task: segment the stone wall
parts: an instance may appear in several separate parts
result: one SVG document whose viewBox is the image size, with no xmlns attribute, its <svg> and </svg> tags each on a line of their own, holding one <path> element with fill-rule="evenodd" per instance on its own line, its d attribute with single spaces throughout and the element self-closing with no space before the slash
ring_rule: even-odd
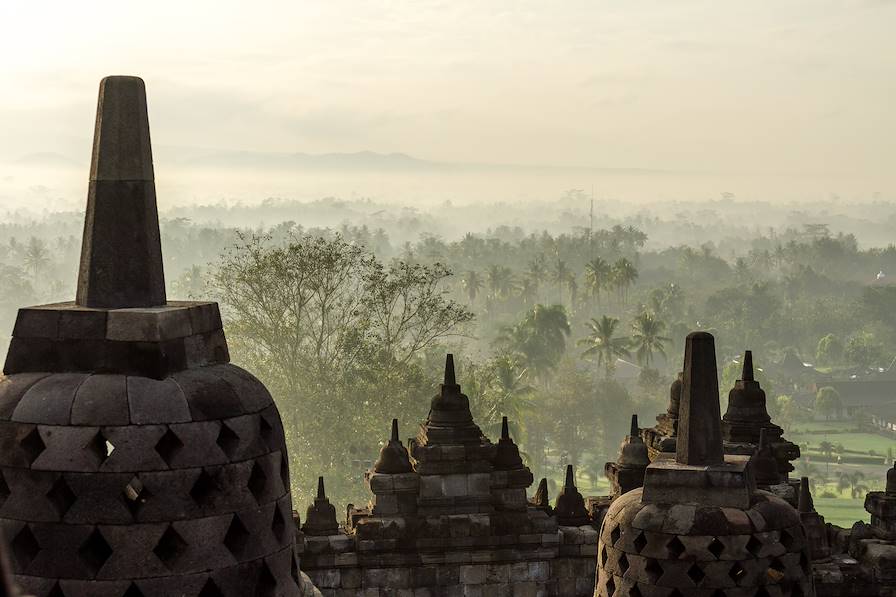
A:
<svg viewBox="0 0 896 597">
<path fill-rule="evenodd" d="M 449 534 L 437 545 L 408 546 L 405 550 L 398 540 L 360 540 L 344 533 L 327 536 L 306 536 L 301 566 L 324 597 L 452 597 L 456 596 L 509 597 L 547 596 L 584 597 L 593 595 L 598 532 L 592 526 L 562 527 L 553 532 L 522 535 L 489 536 L 477 533 L 475 524 L 449 524 Z M 419 539 L 426 544 L 434 541 Z"/>
</svg>

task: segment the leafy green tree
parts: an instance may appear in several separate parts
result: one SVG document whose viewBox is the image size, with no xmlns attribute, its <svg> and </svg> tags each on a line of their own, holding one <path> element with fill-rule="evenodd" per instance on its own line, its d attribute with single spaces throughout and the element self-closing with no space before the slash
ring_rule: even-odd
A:
<svg viewBox="0 0 896 597">
<path fill-rule="evenodd" d="M 865 370 L 872 365 L 880 361 L 883 352 L 882 347 L 871 333 L 866 332 L 862 332 L 853 336 L 849 339 L 844 352 L 846 359 L 852 364 Z"/>
<path fill-rule="evenodd" d="M 520 322 L 513 326 L 504 328 L 497 340 L 499 346 L 521 355 L 523 363 L 541 382 L 546 383 L 550 374 L 556 367 L 565 352 L 567 339 L 570 333 L 570 328 L 565 308 L 561 305 L 546 306 L 539 304 L 528 312 Z"/>
<path fill-rule="evenodd" d="M 790 432 L 794 423 L 799 416 L 798 407 L 792 396 L 786 395 L 779 395 L 773 400 L 769 402 L 769 411 L 775 422 L 781 426 L 786 432 Z"/>
<path fill-rule="evenodd" d="M 582 454 L 589 445 L 599 418 L 599 414 L 604 412 L 599 397 L 595 395 L 594 387 L 590 378 L 577 364 L 574 358 L 564 358 L 559 365 L 554 383 L 544 394 L 540 403 L 550 415 L 551 422 L 550 433 L 553 445 L 560 451 L 561 461 L 571 463 L 577 466 L 581 461 Z"/>
<path fill-rule="evenodd" d="M 817 412 L 829 419 L 839 414 L 841 410 L 842 406 L 841 398 L 839 393 L 834 387 L 826 386 L 819 389 L 816 394 L 815 403 L 815 408 Z"/>
<path fill-rule="evenodd" d="M 600 320 L 593 318 L 586 324 L 588 331 L 586 337 L 579 342 L 585 349 L 582 354 L 583 357 L 595 359 L 598 366 L 603 366 L 605 371 L 605 378 L 610 379 L 615 369 L 615 363 L 618 358 L 630 357 L 629 347 L 630 339 L 616 336 L 616 331 L 620 322 L 615 318 L 604 315 Z"/>
<path fill-rule="evenodd" d="M 439 264 L 428 266 L 395 261 L 387 267 L 362 248 L 336 237 L 289 236 L 281 245 L 262 237 L 245 237 L 224 253 L 210 273 L 210 287 L 225 313 L 234 361 L 249 367 L 266 383 L 280 406 L 291 450 L 294 488 L 301 499 L 309 495 L 319 474 L 326 474 L 335 499 L 353 499 L 358 490 L 354 481 L 388 429 L 389 419 L 395 415 L 415 425 L 425 414 L 425 397 L 433 388 L 419 366 L 426 352 L 444 339 L 461 333 L 473 314 L 447 297 L 442 285 L 451 272 Z M 347 438 L 342 442 L 332 442 L 333 437 Z"/>
<path fill-rule="evenodd" d="M 816 351 L 816 359 L 819 364 L 830 366 L 839 364 L 842 360 L 844 352 L 844 348 L 843 344 L 837 336 L 829 333 L 821 338 L 818 343 Z"/>
</svg>

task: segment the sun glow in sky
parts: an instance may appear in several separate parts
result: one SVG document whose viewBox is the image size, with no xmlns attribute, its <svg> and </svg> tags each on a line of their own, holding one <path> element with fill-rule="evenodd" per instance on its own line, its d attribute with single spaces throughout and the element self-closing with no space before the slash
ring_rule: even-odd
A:
<svg viewBox="0 0 896 597">
<path fill-rule="evenodd" d="M 169 148 L 323 153 L 364 151 L 400 152 L 435 161 L 658 169 L 684 172 L 851 177 L 881 191 L 895 190 L 892 159 L 896 152 L 896 2 L 889 0 L 757 0 L 722 2 L 710 0 L 574 0 L 551 2 L 521 0 L 381 1 L 255 1 L 53 2 L 8 0 L 0 5 L 0 161 L 46 152 L 86 161 L 99 78 L 108 74 L 136 74 L 146 79 L 158 158 Z"/>
</svg>

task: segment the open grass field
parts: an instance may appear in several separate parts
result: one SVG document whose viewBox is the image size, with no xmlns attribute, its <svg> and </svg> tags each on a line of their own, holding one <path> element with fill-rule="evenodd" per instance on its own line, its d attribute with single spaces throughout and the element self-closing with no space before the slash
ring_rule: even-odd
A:
<svg viewBox="0 0 896 597">
<path fill-rule="evenodd" d="M 827 431 L 832 431 L 834 432 L 857 428 L 856 424 L 844 421 L 812 421 L 808 422 L 795 423 L 792 427 L 791 432 L 785 435 L 808 433 L 810 432 L 817 433 Z"/>
<path fill-rule="evenodd" d="M 896 451 L 896 441 L 875 434 L 865 433 L 845 433 L 821 435 L 815 434 L 792 433 L 785 436 L 789 440 L 802 446 L 808 444 L 811 451 L 817 451 L 817 447 L 822 441 L 827 441 L 834 445 L 841 444 L 848 450 L 853 450 L 867 454 L 869 450 L 874 450 L 877 455 L 886 455 L 889 449 Z"/>
<path fill-rule="evenodd" d="M 816 510 L 824 517 L 826 522 L 845 528 L 849 528 L 857 521 L 870 522 L 870 514 L 864 510 L 864 499 L 859 499 L 855 500 L 848 498 L 826 498 L 816 497 L 814 500 Z"/>
</svg>

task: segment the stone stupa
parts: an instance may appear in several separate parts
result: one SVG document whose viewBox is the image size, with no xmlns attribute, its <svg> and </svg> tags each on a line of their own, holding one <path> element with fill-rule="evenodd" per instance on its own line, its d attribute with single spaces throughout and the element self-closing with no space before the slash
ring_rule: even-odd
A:
<svg viewBox="0 0 896 597">
<path fill-rule="evenodd" d="M 773 596 L 810 597 L 815 595 L 807 542 L 799 514 L 790 504 L 772 494 L 757 489 L 749 455 L 724 455 L 714 338 L 706 332 L 694 332 L 687 337 L 675 459 L 654 461 L 646 470 L 643 487 L 625 493 L 612 503 L 601 525 L 594 597 L 645 596 L 678 597 L 769 597 Z"/>
<path fill-rule="evenodd" d="M 231 364 L 217 304 L 209 302 L 170 302 L 166 298 L 144 82 L 136 77 L 110 77 L 101 81 L 76 301 L 20 309 L 0 385 L 0 522 L 9 543 L 15 579 L 27 593 L 40 597 L 143 597 L 296 596 L 300 594 L 285 439 L 279 413 L 265 387 L 254 376 Z"/>
</svg>

